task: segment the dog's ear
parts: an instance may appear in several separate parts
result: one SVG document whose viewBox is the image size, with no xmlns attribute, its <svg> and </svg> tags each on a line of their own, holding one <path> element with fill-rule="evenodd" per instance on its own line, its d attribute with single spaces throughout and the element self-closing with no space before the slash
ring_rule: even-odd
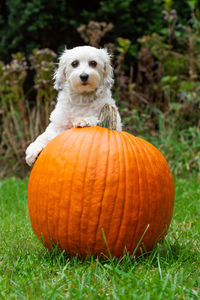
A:
<svg viewBox="0 0 200 300">
<path fill-rule="evenodd" d="M 113 69 L 111 65 L 111 56 L 108 52 L 107 49 L 103 48 L 105 49 L 100 49 L 102 55 L 101 56 L 103 57 L 104 61 L 104 85 L 110 89 L 111 89 L 114 81 L 113 78 Z"/>
<path fill-rule="evenodd" d="M 58 67 L 55 72 L 53 76 L 54 82 L 54 88 L 57 90 L 62 90 L 66 81 L 66 54 L 67 50 L 65 48 L 65 50 L 61 56 L 60 55 Z"/>
</svg>

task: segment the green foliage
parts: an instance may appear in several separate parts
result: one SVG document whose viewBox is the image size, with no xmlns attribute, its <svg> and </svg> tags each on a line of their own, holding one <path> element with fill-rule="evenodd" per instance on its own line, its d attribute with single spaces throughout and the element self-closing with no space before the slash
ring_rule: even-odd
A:
<svg viewBox="0 0 200 300">
<path fill-rule="evenodd" d="M 76 1 L 67 1 L 62 0 L 58 2 L 52 1 L 42 0 L 22 1 L 8 0 L 2 9 L 2 16 L 1 14 L 2 25 L 0 31 L 1 40 L 0 41 L 0 57 L 8 61 L 9 58 L 8 53 L 12 53 L 16 51 L 21 51 L 30 54 L 34 48 L 39 48 L 50 47 L 57 50 L 64 44 L 70 44 L 78 35 L 73 24 L 73 20 L 76 19 L 80 12 Z"/>
<path fill-rule="evenodd" d="M 0 298 L 5 299 L 82 299 L 86 298 L 91 299 L 171 299 L 198 299 L 200 284 L 199 280 L 200 248 L 199 240 L 200 228 L 199 224 L 200 210 L 199 202 L 200 194 L 198 179 L 195 173 L 193 177 L 185 176 L 185 178 L 175 180 L 176 197 L 174 214 L 169 231 L 163 243 L 157 245 L 151 254 L 137 258 L 126 255 L 122 259 L 108 258 L 100 259 L 92 257 L 82 260 L 75 257 L 70 258 L 56 248 L 51 252 L 45 249 L 35 236 L 30 225 L 27 206 L 27 179 L 22 181 L 13 178 L 0 182 L 0 221 Z"/>
<path fill-rule="evenodd" d="M 130 41 L 130 40 L 122 38 L 118 38 L 117 41 L 119 45 L 117 48 L 117 50 L 121 53 L 126 54 L 130 47 L 131 42 Z"/>
<path fill-rule="evenodd" d="M 70 48 L 76 45 L 80 45 L 83 43 L 76 30 L 81 24 L 86 24 L 93 21 L 112 23 L 114 27 L 103 42 L 110 42 L 114 43 L 118 37 L 129 38 L 135 45 L 137 42 L 137 38 L 153 32 L 161 32 L 165 21 L 161 18 L 162 6 L 162 0 L 148 0 L 144 1 L 128 0 L 123 0 L 83 2 L 75 0 L 61 0 L 58 2 L 50 0 L 33 0 L 29 1 L 13 0 L 9 0 L 0 2 L 0 59 L 9 62 L 11 54 L 20 51 L 27 55 L 31 53 L 34 48 L 49 48 L 57 52 L 61 50 L 65 44 Z M 184 16 L 188 22 L 189 14 L 189 8 L 183 0 L 176 1 L 176 8 L 181 14 L 184 9 Z"/>
<path fill-rule="evenodd" d="M 26 148 L 46 127 L 49 122 L 49 116 L 56 93 L 53 88 L 52 79 L 52 75 L 54 68 L 54 63 L 55 53 L 48 49 L 39 50 L 35 49 L 29 59 L 29 65 L 22 53 L 18 53 L 12 56 L 12 60 L 9 64 L 5 65 L 1 62 L 0 67 L 0 101 L 2 109 L 1 111 L 2 117 L 0 120 L 0 134 L 1 132 L 0 146 L 1 176 L 7 176 L 15 174 L 22 178 L 27 171 L 27 167 L 24 158 Z M 26 91 L 24 84 L 30 71 L 34 72 L 33 85 L 30 90 Z M 33 100 L 29 98 L 34 96 Z"/>
</svg>

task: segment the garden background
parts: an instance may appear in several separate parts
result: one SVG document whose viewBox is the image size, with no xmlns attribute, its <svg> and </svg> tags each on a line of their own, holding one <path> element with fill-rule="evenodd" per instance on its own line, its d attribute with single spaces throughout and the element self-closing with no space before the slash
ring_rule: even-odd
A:
<svg viewBox="0 0 200 300">
<path fill-rule="evenodd" d="M 138 1 L 134 0 L 92 1 L 40 0 L 25 1 L 17 0 L 0 1 L 0 195 L 0 297 L 7 299 L 26 299 L 30 298 L 37 299 L 61 299 L 66 296 L 73 299 L 83 299 L 86 295 L 91 299 L 135 299 L 197 299 L 199 291 L 199 262 L 200 204 L 199 176 L 200 160 L 199 154 L 200 144 L 200 5 L 199 0 L 152 0 Z M 161 151 L 167 160 L 175 180 L 176 192 L 176 199 L 174 216 L 168 236 L 163 244 L 157 246 L 148 258 L 135 259 L 127 257 L 120 262 L 115 260 L 101 262 L 90 258 L 85 261 L 71 260 L 59 254 L 55 255 L 46 252 L 36 240 L 31 230 L 27 210 L 27 180 L 30 170 L 25 163 L 24 154 L 26 147 L 47 127 L 49 115 L 55 105 L 56 92 L 53 88 L 52 75 L 59 57 L 66 46 L 70 48 L 86 44 L 98 47 L 107 47 L 113 58 L 115 84 L 113 88 L 113 95 L 117 102 L 123 121 L 124 130 L 148 140 Z M 27 293 L 26 287 L 27 283 L 31 287 Z"/>
</svg>

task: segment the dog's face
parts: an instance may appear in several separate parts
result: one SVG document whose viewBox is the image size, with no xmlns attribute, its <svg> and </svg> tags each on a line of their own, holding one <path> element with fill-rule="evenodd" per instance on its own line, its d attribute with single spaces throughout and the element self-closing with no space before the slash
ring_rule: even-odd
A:
<svg viewBox="0 0 200 300">
<path fill-rule="evenodd" d="M 60 56 L 59 66 L 54 75 L 55 81 L 54 87 L 58 90 L 63 89 L 66 84 L 69 84 L 71 89 L 76 92 L 80 93 L 89 93 L 97 90 L 100 85 L 106 85 L 109 89 L 112 84 L 112 68 L 110 64 L 110 57 L 105 49 L 98 49 L 93 47 L 87 46 L 77 47 L 69 50 L 65 50 L 61 57 Z"/>
</svg>

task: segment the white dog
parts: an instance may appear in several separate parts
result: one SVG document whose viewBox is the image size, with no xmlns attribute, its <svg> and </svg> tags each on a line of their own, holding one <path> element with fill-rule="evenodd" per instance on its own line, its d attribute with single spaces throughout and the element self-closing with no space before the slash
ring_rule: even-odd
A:
<svg viewBox="0 0 200 300">
<path fill-rule="evenodd" d="M 120 116 L 111 94 L 111 89 L 113 82 L 112 76 L 113 72 L 110 62 L 110 57 L 105 49 L 99 49 L 88 46 L 84 46 L 71 49 L 70 50 L 66 49 L 61 56 L 59 61 L 59 65 L 54 75 L 55 83 L 54 85 L 55 89 L 59 91 L 56 106 L 50 117 L 50 123 L 43 134 L 40 135 L 34 142 L 30 144 L 26 151 L 26 161 L 28 165 L 32 165 L 41 151 L 48 143 L 51 140 L 64 130 L 74 127 L 96 126 L 98 123 L 98 117 L 102 108 L 106 103 L 116 108 L 117 112 L 117 130 L 121 130 L 122 128 Z"/>
</svg>

